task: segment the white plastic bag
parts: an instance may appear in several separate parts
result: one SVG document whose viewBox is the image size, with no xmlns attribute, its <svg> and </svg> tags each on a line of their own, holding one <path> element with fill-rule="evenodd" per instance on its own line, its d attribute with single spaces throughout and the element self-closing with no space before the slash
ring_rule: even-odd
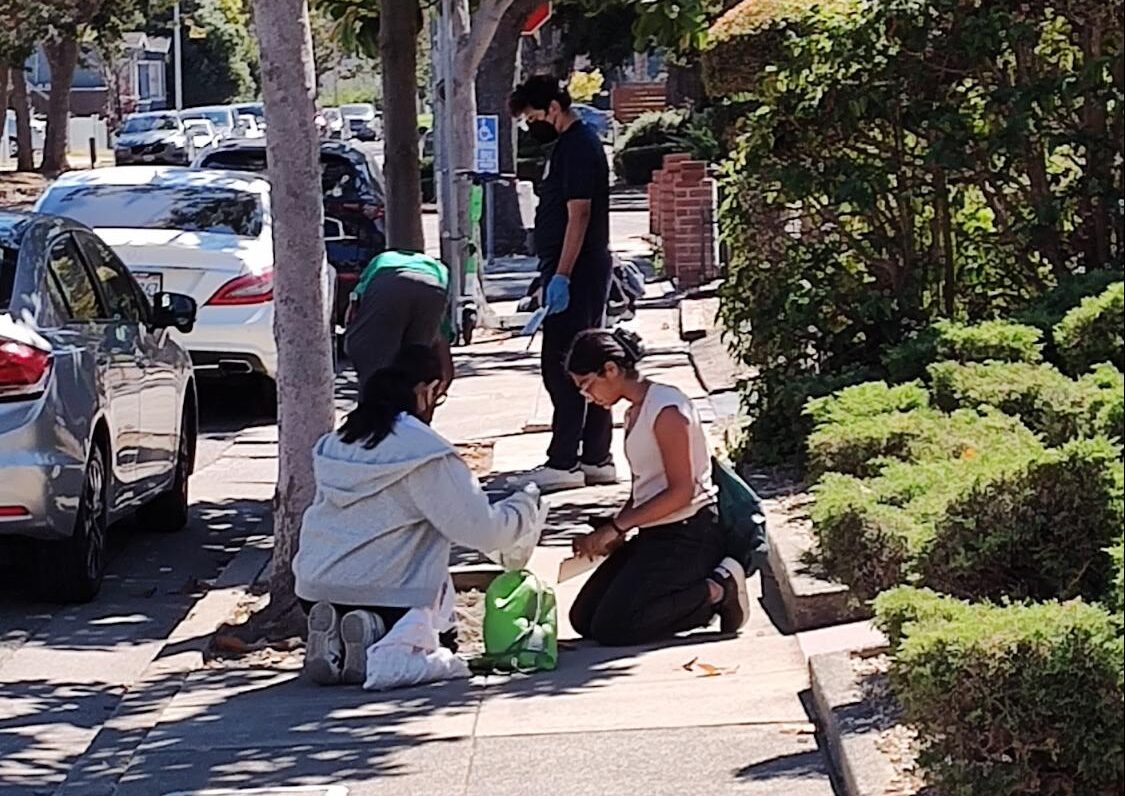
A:
<svg viewBox="0 0 1125 796">
<path fill-rule="evenodd" d="M 433 610 L 427 608 L 414 608 L 407 612 L 390 630 L 385 636 L 367 650 L 367 677 L 363 687 L 367 690 L 381 691 L 444 680 L 468 678 L 470 674 L 467 664 L 447 649 L 440 647 Z"/>
<path fill-rule="evenodd" d="M 541 497 L 539 487 L 534 483 L 528 483 L 521 491 L 534 501 L 535 511 L 527 530 L 511 547 L 505 550 L 490 552 L 486 554 L 488 558 L 508 571 L 525 569 L 537 545 L 550 508 L 549 502 Z"/>
</svg>

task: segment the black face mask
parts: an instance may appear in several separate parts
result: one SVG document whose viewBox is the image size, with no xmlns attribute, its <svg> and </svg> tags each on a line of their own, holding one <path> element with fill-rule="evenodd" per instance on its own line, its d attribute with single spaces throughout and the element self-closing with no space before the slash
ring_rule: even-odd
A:
<svg viewBox="0 0 1125 796">
<path fill-rule="evenodd" d="M 558 132 L 553 124 L 544 120 L 531 121 L 528 125 L 528 132 L 535 141 L 542 145 L 547 145 L 554 142 L 558 137 Z"/>
</svg>

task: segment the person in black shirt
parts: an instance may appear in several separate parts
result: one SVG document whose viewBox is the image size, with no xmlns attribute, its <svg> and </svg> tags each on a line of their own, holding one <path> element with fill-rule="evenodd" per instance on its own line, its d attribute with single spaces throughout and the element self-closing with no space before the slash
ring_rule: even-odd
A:
<svg viewBox="0 0 1125 796">
<path fill-rule="evenodd" d="M 610 450 L 613 421 L 608 410 L 588 404 L 565 369 L 565 358 L 578 333 L 603 326 L 612 268 L 609 250 L 609 167 L 600 138 L 572 112 L 570 95 L 555 77 L 536 75 L 514 89 L 509 104 L 512 115 L 525 121 L 530 134 L 543 145 L 553 144 L 539 189 L 534 235 L 548 315 L 544 321 L 541 368 L 543 380 L 553 405 L 552 434 L 545 465 L 527 474 L 520 481 L 534 481 L 545 492 L 618 481 Z"/>
</svg>

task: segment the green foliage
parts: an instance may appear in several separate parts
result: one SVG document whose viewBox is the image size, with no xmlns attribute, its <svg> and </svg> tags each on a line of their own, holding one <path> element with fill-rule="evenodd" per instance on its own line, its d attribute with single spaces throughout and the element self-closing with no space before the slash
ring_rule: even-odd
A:
<svg viewBox="0 0 1125 796">
<path fill-rule="evenodd" d="M 967 4 L 952 0 L 894 0 L 877 3 L 806 4 L 780 1 L 741 4 L 753 23 L 737 30 L 738 45 L 730 51 L 750 63 L 737 97 L 746 109 L 724 168 L 720 227 L 730 255 L 721 311 L 737 353 L 757 374 L 748 384 L 753 404 L 803 378 L 856 370 L 881 373 L 885 351 L 942 318 L 967 323 L 1013 317 L 1071 274 L 1099 268 L 1119 269 L 1125 235 L 1105 233 L 1125 228 L 1120 193 L 1123 137 L 1111 122 L 1121 103 L 1108 66 L 1122 46 L 1103 4 Z M 763 440 L 762 418 L 779 433 L 795 435 L 768 413 L 755 416 L 752 440 Z"/>
<path fill-rule="evenodd" d="M 1118 539 L 1107 551 L 1111 559 L 1114 572 L 1112 586 L 1106 600 L 1107 608 L 1117 616 L 1120 625 L 1123 610 L 1125 610 L 1125 548 L 1122 540 Z"/>
<path fill-rule="evenodd" d="M 872 603 L 875 615 L 874 622 L 877 628 L 886 635 L 892 652 L 896 652 L 904 639 L 907 627 L 911 625 L 928 624 L 940 621 L 961 620 L 972 616 L 974 610 L 969 603 L 941 594 L 932 590 L 906 586 L 900 586 L 886 591 L 877 596 Z"/>
<path fill-rule="evenodd" d="M 1078 380 L 1079 388 L 1086 401 L 1084 424 L 1085 429 L 1089 435 L 1101 435 L 1122 442 L 1125 438 L 1125 374 L 1110 364 L 1104 363 Z"/>
<path fill-rule="evenodd" d="M 1090 600 L 1100 599 L 1108 590 L 1112 575 L 1111 563 L 1104 550 L 1120 537 L 1123 522 L 1122 465 L 1117 448 L 1104 440 L 1083 440 L 1037 454 L 1016 468 L 1006 468 L 979 479 L 949 504 L 937 523 L 937 532 L 922 554 L 917 570 L 924 584 L 945 593 L 965 598 L 1066 599 L 1080 596 Z"/>
<path fill-rule="evenodd" d="M 1054 339 L 1061 358 L 1071 373 L 1080 374 L 1101 362 L 1110 362 L 1120 370 L 1125 370 L 1125 286 L 1125 282 L 1115 282 L 1099 295 L 1083 299 L 1079 306 L 1069 312 L 1055 328 Z"/>
<path fill-rule="evenodd" d="M 1119 792 L 1125 783 L 1123 767 L 1123 733 L 1122 640 L 1115 622 L 1102 609 L 1079 602 L 1005 606 L 941 604 L 931 594 L 905 592 L 883 599 L 880 622 L 903 635 L 891 669 L 891 685 L 904 708 L 906 721 L 919 730 L 922 747 L 919 761 L 935 788 L 942 793 L 987 796 L 998 794 L 1097 794 Z M 916 598 L 914 609 L 904 605 Z"/>
<path fill-rule="evenodd" d="M 804 412 L 818 425 L 844 422 L 858 418 L 870 417 L 925 408 L 929 406 L 929 394 L 917 381 L 892 387 L 881 381 L 873 381 L 843 388 L 828 396 L 813 398 L 807 402 Z"/>
<path fill-rule="evenodd" d="M 1031 429 L 1043 435 L 1048 444 L 1059 445 L 1088 431 L 1087 417 L 1090 401 L 1099 390 L 1091 385 L 1078 383 L 1068 378 L 1052 366 L 1017 362 L 991 362 L 962 364 L 954 362 L 940 362 L 928 367 L 934 404 L 945 411 L 961 408 L 995 407 L 1008 414 L 1019 418 Z"/>
<path fill-rule="evenodd" d="M 644 113 L 626 127 L 618 136 L 615 143 L 615 151 L 620 152 L 627 149 L 674 143 L 673 138 L 683 127 L 688 117 L 685 112 L 677 110 L 666 110 L 664 111 L 651 111 Z"/>
<path fill-rule="evenodd" d="M 1118 270 L 1095 269 L 1090 271 L 1066 276 L 1017 315 L 1018 322 L 1033 325 L 1049 335 L 1068 312 L 1077 307 L 1083 299 L 1100 294 L 1113 283 L 1122 280 L 1122 273 Z"/>
<path fill-rule="evenodd" d="M 883 358 L 890 377 L 894 382 L 915 379 L 924 375 L 927 365 L 938 361 L 975 362 L 995 361 L 1036 363 L 1042 361 L 1042 331 L 1032 326 L 999 320 L 970 324 L 948 321 L 940 321 L 913 338 L 889 349 Z"/>
<path fill-rule="evenodd" d="M 185 35 L 183 39 L 183 59 L 185 78 L 183 85 L 185 107 L 228 103 L 233 101 L 254 99 L 258 92 L 258 51 L 256 42 L 252 34 L 249 13 L 240 0 L 185 0 L 181 12 L 190 19 L 191 27 L 202 32 L 202 38 Z"/>
</svg>

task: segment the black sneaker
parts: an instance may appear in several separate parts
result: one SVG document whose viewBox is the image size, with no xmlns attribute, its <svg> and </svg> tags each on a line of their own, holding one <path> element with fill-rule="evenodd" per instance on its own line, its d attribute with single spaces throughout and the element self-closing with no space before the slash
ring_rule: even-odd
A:
<svg viewBox="0 0 1125 796">
<path fill-rule="evenodd" d="M 722 633 L 735 633 L 745 625 L 749 616 L 749 600 L 745 573 L 741 565 L 734 558 L 726 557 L 717 565 L 712 577 L 723 588 L 723 597 L 716 606 L 716 612 L 720 619 L 720 628 Z"/>
</svg>

